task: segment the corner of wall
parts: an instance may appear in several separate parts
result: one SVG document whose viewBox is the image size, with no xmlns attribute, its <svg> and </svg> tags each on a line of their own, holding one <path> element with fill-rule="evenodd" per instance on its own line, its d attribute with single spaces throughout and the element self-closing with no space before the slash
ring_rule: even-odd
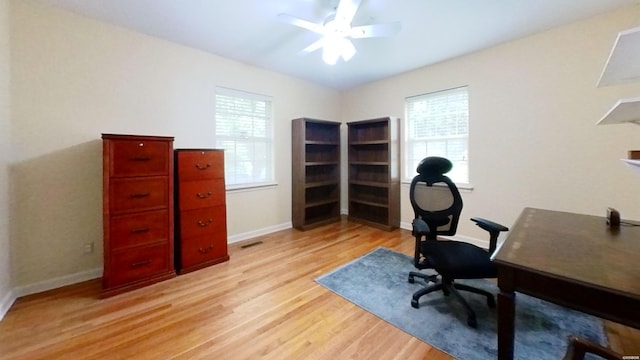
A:
<svg viewBox="0 0 640 360">
<path fill-rule="evenodd" d="M 11 129 L 11 112 L 10 73 L 11 69 L 10 60 L 11 45 L 10 40 L 10 0 L 0 0 L 0 300 L 0 322 L 17 297 L 11 289 L 11 271 L 9 230 L 9 183 L 8 170 L 11 159 L 10 137 Z"/>
<path fill-rule="evenodd" d="M 65 276 L 15 288 L 9 291 L 6 295 L 0 302 L 0 322 L 12 306 L 19 297 L 29 295 L 70 285 L 102 277 L 102 268 L 98 268 Z"/>
<path fill-rule="evenodd" d="M 9 291 L 9 292 L 0 302 L 0 323 L 4 318 L 4 317 L 11 307 L 17 298 L 17 297 L 13 291 Z"/>
</svg>

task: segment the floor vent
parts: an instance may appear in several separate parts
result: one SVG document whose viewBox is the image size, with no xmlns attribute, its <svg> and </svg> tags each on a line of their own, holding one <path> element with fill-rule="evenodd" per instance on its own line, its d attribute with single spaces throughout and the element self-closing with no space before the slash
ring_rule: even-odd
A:
<svg viewBox="0 0 640 360">
<path fill-rule="evenodd" d="M 255 241 L 257 242 L 250 243 L 243 245 L 241 245 L 241 249 L 242 247 L 243 249 L 251 247 L 262 244 L 264 242 L 260 241 Z"/>
</svg>

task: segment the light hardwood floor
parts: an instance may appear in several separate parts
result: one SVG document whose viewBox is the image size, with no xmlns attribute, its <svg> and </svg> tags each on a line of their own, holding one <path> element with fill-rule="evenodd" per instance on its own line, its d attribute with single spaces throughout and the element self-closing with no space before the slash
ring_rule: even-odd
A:
<svg viewBox="0 0 640 360">
<path fill-rule="evenodd" d="M 316 284 L 313 279 L 380 246 L 390 248 L 410 255 L 413 251 L 413 238 L 408 230 L 386 232 L 354 223 L 343 221 L 308 231 L 286 230 L 230 246 L 230 261 L 138 290 L 105 299 L 99 299 L 100 281 L 96 280 L 18 299 L 0 324 L 0 359 L 256 359 L 452 359 L 448 355 L 411 336 Z M 640 343 L 637 331 L 622 327 L 608 325 L 612 346 L 629 354 L 640 354 L 632 345 Z M 241 245 L 262 242 L 245 248 Z"/>
</svg>

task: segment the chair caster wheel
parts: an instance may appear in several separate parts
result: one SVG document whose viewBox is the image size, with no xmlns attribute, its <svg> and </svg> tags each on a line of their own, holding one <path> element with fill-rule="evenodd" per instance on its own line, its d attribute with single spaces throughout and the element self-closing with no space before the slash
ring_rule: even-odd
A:
<svg viewBox="0 0 640 360">
<path fill-rule="evenodd" d="M 408 281 L 409 283 L 414 284 L 415 282 L 415 280 L 413 276 L 409 276 Z"/>
<path fill-rule="evenodd" d="M 496 307 L 496 303 L 492 295 L 491 297 L 487 297 L 487 304 L 490 308 L 494 308 Z"/>
<path fill-rule="evenodd" d="M 412 299 L 411 304 L 412 307 L 417 309 L 419 308 L 419 304 L 418 300 L 414 299 Z"/>
<path fill-rule="evenodd" d="M 467 322 L 469 326 L 475 329 L 476 327 L 477 329 L 477 321 L 475 317 L 469 317 Z"/>
</svg>

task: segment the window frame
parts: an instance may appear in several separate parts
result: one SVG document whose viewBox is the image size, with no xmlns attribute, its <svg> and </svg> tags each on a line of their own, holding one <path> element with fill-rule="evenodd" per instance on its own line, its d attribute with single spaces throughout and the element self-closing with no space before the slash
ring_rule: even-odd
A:
<svg viewBox="0 0 640 360">
<path fill-rule="evenodd" d="M 265 95 L 234 89 L 218 86 L 215 90 L 214 113 L 214 141 L 216 148 L 225 149 L 225 178 L 226 190 L 237 190 L 258 188 L 277 185 L 275 175 L 275 161 L 274 102 L 272 96 Z M 244 143 L 248 148 L 254 148 L 249 159 L 245 160 L 232 159 L 233 153 L 228 147 L 224 145 L 224 142 L 232 142 L 237 145 L 242 136 L 236 135 L 223 135 L 219 134 L 220 116 L 220 110 L 219 95 L 222 96 L 232 97 L 240 101 L 247 100 L 251 101 L 254 108 L 256 102 L 267 102 L 266 109 L 264 116 L 264 122 L 265 132 L 264 137 L 250 136 L 245 138 L 252 140 Z M 253 165 L 256 161 L 256 157 L 260 152 L 254 149 L 256 145 L 260 145 L 269 150 L 265 152 L 265 163 L 262 165 L 265 169 L 264 179 L 260 180 L 253 176 L 247 178 L 247 181 L 238 181 L 237 171 L 230 171 L 230 163 L 234 161 L 234 166 L 238 166 L 238 161 L 248 161 Z M 249 112 L 244 116 L 250 116 Z M 227 112 L 226 116 L 230 116 Z"/>
<path fill-rule="evenodd" d="M 410 107 L 417 102 L 444 96 L 447 96 L 464 91 L 466 106 L 466 134 L 448 135 L 442 137 L 439 141 L 444 141 L 456 139 L 465 141 L 462 152 L 465 154 L 461 159 L 455 160 L 451 159 L 454 164 L 454 168 L 459 167 L 461 162 L 466 163 L 466 169 L 461 172 L 466 172 L 466 180 L 451 176 L 453 172 L 447 174 L 459 188 L 470 190 L 474 188 L 471 184 L 469 144 L 470 144 L 470 105 L 469 107 L 470 94 L 468 85 L 455 87 L 411 96 L 405 98 L 405 121 L 403 161 L 404 165 L 402 171 L 403 182 L 409 183 L 417 173 L 415 170 L 418 161 L 424 157 L 421 155 L 414 155 L 413 146 L 417 141 L 414 135 L 414 121 Z M 440 156 L 449 157 L 445 154 L 437 154 L 431 153 L 424 156 Z M 419 142 L 424 142 L 426 147 L 429 141 L 427 136 Z M 411 165 L 412 159 L 417 163 Z"/>
</svg>

